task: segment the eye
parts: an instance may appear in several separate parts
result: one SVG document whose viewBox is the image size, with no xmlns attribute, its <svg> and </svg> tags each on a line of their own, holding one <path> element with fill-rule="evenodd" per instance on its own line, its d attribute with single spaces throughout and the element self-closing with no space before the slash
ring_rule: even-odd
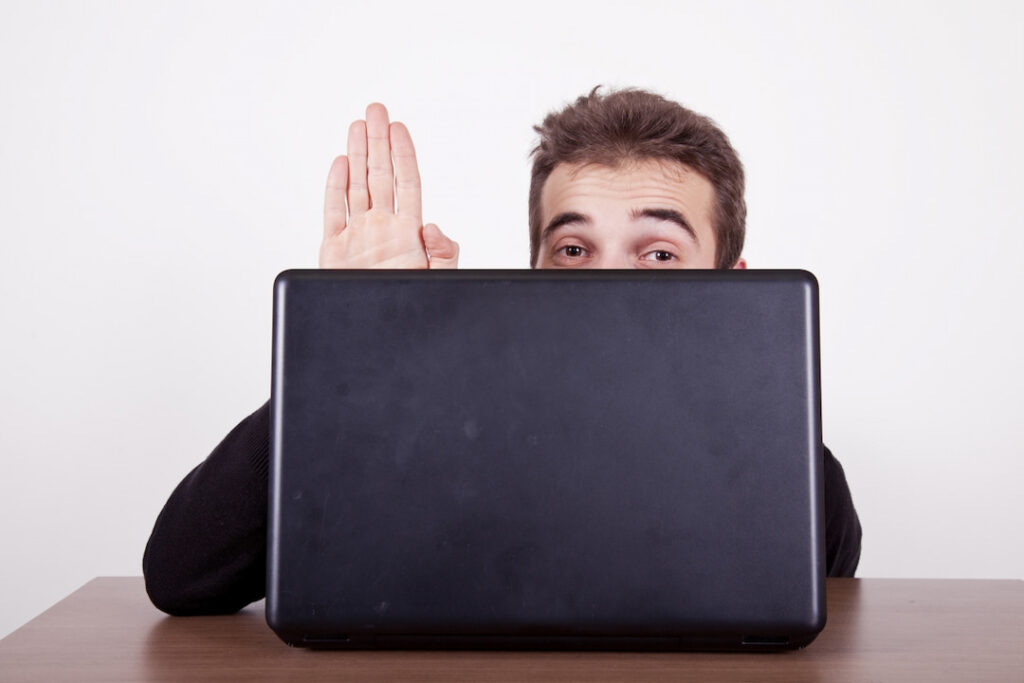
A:
<svg viewBox="0 0 1024 683">
<path fill-rule="evenodd" d="M 578 258 L 583 256 L 584 250 L 581 246 L 577 245 L 566 245 L 568 246 L 561 247 L 558 251 L 562 252 L 566 256 L 572 258 Z"/>
<path fill-rule="evenodd" d="M 677 259 L 677 257 L 671 252 L 664 250 L 655 250 L 644 254 L 641 258 L 644 260 L 652 260 L 662 262 L 669 262 Z"/>
</svg>

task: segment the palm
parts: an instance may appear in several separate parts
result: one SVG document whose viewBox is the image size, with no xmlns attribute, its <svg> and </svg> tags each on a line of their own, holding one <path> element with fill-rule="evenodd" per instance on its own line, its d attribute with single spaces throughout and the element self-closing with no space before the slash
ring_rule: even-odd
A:
<svg viewBox="0 0 1024 683">
<path fill-rule="evenodd" d="M 353 219 L 345 229 L 333 238 L 325 240 L 321 248 L 320 263 L 322 268 L 373 268 L 420 269 L 428 267 L 428 258 L 420 237 L 420 223 L 410 217 L 372 209 Z"/>
</svg>

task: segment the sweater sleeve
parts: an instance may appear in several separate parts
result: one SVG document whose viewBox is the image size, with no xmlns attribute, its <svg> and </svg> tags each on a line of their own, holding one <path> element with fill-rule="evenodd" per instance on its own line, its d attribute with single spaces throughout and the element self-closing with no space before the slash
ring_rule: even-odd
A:
<svg viewBox="0 0 1024 683">
<path fill-rule="evenodd" d="M 853 577 L 860 559 L 862 534 L 860 522 L 849 489 L 842 466 L 829 450 L 824 448 L 824 486 L 826 553 L 826 575 L 832 577 Z"/>
<path fill-rule="evenodd" d="M 269 401 L 237 425 L 201 464 L 191 471 L 173 492 L 157 519 L 143 556 L 143 570 L 147 593 L 155 606 L 172 615 L 221 614 L 234 612 L 265 595 L 268 490 L 269 435 Z"/>
</svg>

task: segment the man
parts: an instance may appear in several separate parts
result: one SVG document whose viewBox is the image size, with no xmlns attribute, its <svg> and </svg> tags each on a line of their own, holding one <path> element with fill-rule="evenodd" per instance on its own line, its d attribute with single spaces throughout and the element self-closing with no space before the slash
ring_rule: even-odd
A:
<svg viewBox="0 0 1024 683">
<path fill-rule="evenodd" d="M 541 139 L 534 153 L 529 205 L 531 268 L 746 268 L 742 252 L 745 220 L 743 167 L 725 135 L 708 119 L 656 95 L 631 89 L 599 95 L 596 89 L 560 112 L 551 113 L 537 129 Z M 175 490 L 155 524 L 143 561 L 147 590 L 156 607 L 173 614 L 230 613 L 264 596 L 268 486 L 269 410 L 266 404 L 239 424 Z M 384 106 L 371 104 L 364 120 L 354 122 L 349 130 L 348 154 L 334 160 L 326 183 L 321 268 L 456 268 L 460 248 L 435 225 L 422 222 L 420 183 L 414 148 L 408 130 L 400 123 L 390 123 Z M 825 449 L 826 567 L 829 576 L 852 576 L 860 558 L 861 529 L 840 464 Z"/>
</svg>

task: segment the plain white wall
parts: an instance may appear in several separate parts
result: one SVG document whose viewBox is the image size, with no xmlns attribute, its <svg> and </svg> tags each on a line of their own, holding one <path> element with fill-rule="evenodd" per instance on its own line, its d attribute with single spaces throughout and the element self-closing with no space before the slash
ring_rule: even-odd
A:
<svg viewBox="0 0 1024 683">
<path fill-rule="evenodd" d="M 1024 93 L 1024 10 L 1019 2 L 650 2 L 611 3 L 217 2 L 6 2 L 0 14 L 0 286 L 3 308 L 0 341 L 0 635 L 6 634 L 95 575 L 136 575 L 152 523 L 173 486 L 269 394 L 271 282 L 282 268 L 316 266 L 324 175 L 334 154 L 343 152 L 347 124 L 377 99 L 411 127 L 421 161 L 425 214 L 461 242 L 464 267 L 526 267 L 526 203 L 531 124 L 598 83 L 652 88 L 715 118 L 730 135 L 748 169 L 748 258 L 753 267 L 800 267 L 815 271 L 821 283 L 825 436 L 846 469 L 865 530 L 861 577 L 1023 577 L 1024 420 L 1021 305 L 1024 216 Z"/>
</svg>

